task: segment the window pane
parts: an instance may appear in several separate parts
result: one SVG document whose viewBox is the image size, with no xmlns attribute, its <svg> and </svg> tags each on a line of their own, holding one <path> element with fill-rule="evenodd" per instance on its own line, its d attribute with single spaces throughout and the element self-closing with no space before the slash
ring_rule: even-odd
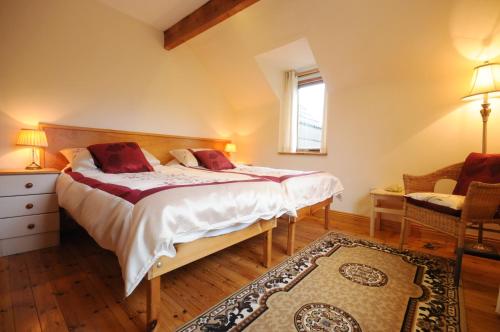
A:
<svg viewBox="0 0 500 332">
<path fill-rule="evenodd" d="M 324 103 L 325 83 L 318 83 L 317 84 L 301 86 L 298 90 L 298 103 L 297 150 L 319 150 L 321 146 L 323 122 Z"/>
</svg>

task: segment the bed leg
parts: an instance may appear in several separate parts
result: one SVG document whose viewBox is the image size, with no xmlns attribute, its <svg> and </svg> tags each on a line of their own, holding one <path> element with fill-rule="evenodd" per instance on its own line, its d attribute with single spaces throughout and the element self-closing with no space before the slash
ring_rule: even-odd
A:
<svg viewBox="0 0 500 332">
<path fill-rule="evenodd" d="M 291 218 L 289 219 L 288 228 L 288 232 L 287 251 L 287 255 L 291 256 L 294 252 L 295 242 L 296 219 L 297 218 Z"/>
<path fill-rule="evenodd" d="M 154 278 L 147 281 L 147 314 L 146 331 L 148 332 L 157 331 L 159 330 L 158 317 L 159 319 L 160 296 L 160 276 Z"/>
<path fill-rule="evenodd" d="M 327 204 L 324 208 L 324 226 L 325 230 L 329 230 L 329 210 L 330 204 Z"/>
<path fill-rule="evenodd" d="M 263 265 L 267 268 L 271 266 L 272 252 L 272 229 L 266 231 L 264 235 Z"/>
</svg>

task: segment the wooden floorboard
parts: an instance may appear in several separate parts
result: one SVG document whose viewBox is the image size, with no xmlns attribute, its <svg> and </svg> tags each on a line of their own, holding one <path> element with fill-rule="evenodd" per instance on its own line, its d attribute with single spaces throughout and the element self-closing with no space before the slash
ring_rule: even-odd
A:
<svg viewBox="0 0 500 332">
<path fill-rule="evenodd" d="M 7 257 L 0 257 L 0 331 L 141 331 L 145 325 L 146 289 L 142 282 L 129 298 L 123 299 L 123 282 L 116 257 L 112 253 L 100 248 L 85 232 L 63 233 L 61 246 Z M 161 278 L 161 305 L 160 317 L 163 330 L 170 331 L 190 320 L 266 271 L 261 264 L 262 237 L 258 236 L 176 270 Z M 467 256 L 464 260 L 463 273 L 464 296 L 469 331 L 500 331 L 500 317 L 494 314 L 500 279 L 500 262 Z M 409 248 L 447 257 L 453 257 L 453 239 L 427 232 L 414 230 L 410 236 Z M 296 246 L 299 250 L 325 233 L 322 222 L 315 219 L 304 219 L 297 224 Z M 281 220 L 274 234 L 272 266 L 286 259 L 287 223 Z M 331 221 L 331 230 L 368 239 L 368 224 L 357 221 Z M 400 235 L 394 230 L 389 229 L 376 232 L 376 241 L 396 246 Z M 423 245 L 430 240 L 437 247 L 433 250 L 423 249 Z"/>
</svg>

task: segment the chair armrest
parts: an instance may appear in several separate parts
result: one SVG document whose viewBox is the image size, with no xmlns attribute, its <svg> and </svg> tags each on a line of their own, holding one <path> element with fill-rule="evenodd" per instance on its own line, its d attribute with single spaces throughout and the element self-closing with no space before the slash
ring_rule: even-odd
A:
<svg viewBox="0 0 500 332">
<path fill-rule="evenodd" d="M 436 182 L 442 179 L 446 179 L 457 180 L 463 165 L 463 163 L 458 163 L 453 165 L 440 169 L 427 175 L 417 176 L 405 174 L 403 176 L 404 185 L 406 194 L 416 192 L 434 192 L 434 189 Z"/>
<path fill-rule="evenodd" d="M 462 212 L 462 219 L 472 222 L 476 221 L 487 222 L 490 220 L 495 223 L 500 221 L 499 219 L 492 220 L 500 207 L 500 183 L 494 184 L 490 184 L 473 181 L 470 185 L 466 196 Z"/>
</svg>

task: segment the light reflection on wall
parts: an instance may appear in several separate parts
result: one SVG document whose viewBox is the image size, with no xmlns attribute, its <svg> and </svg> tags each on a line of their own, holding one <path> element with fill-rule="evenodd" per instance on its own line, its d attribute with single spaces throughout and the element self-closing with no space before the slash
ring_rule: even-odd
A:
<svg viewBox="0 0 500 332">
<path fill-rule="evenodd" d="M 24 126 L 23 128 L 33 128 L 37 127 L 39 122 L 56 122 L 65 115 L 59 107 L 45 106 L 41 103 L 37 104 L 30 104 L 18 103 L 14 105 L 8 105 L 4 112 L 6 114 L 14 120 L 18 122 Z"/>
<path fill-rule="evenodd" d="M 39 122 L 57 122 L 64 114 L 59 107 L 53 107 L 56 105 L 45 105 L 41 102 L 24 102 L 11 102 L 5 103 L 0 111 L 0 132 L 4 135 L 4 139 L 0 144 L 0 166 L 12 168 L 23 167 L 28 163 L 31 158 L 31 147 L 16 146 L 17 134 L 21 128 L 37 128 Z"/>
<path fill-rule="evenodd" d="M 500 55 L 500 4 L 498 0 L 485 0 L 481 1 L 473 0 L 459 0 L 452 12 L 450 23 L 450 33 L 455 47 L 463 56 L 471 60 L 478 61 L 484 61 L 492 59 Z"/>
</svg>

